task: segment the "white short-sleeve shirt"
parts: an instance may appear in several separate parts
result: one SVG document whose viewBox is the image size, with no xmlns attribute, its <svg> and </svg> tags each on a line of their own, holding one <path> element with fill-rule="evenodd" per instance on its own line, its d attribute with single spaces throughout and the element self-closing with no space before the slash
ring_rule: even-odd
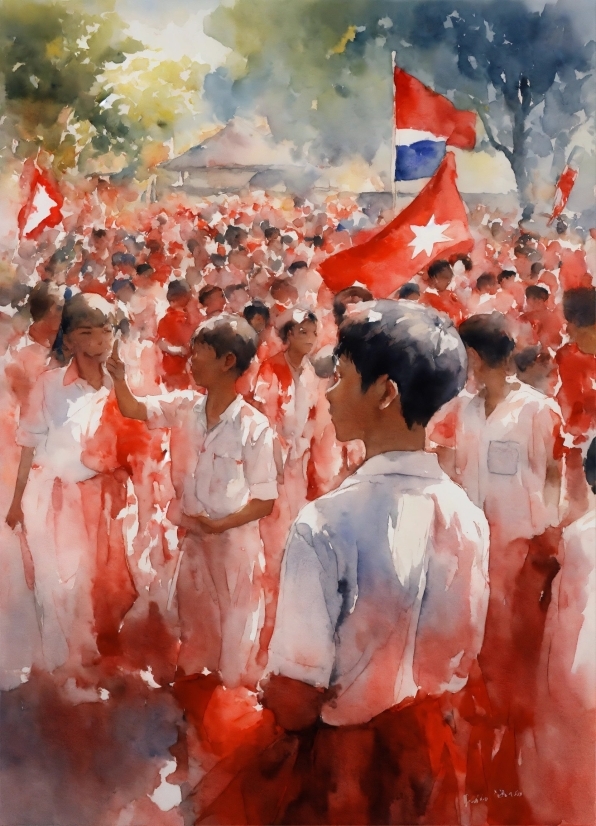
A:
<svg viewBox="0 0 596 826">
<path fill-rule="evenodd" d="M 455 478 L 464 488 L 473 502 L 484 509 L 491 526 L 498 527 L 500 536 L 507 541 L 539 535 L 549 526 L 558 523 L 557 506 L 548 507 L 544 500 L 544 490 L 548 463 L 554 458 L 561 435 L 562 415 L 556 402 L 528 385 L 521 383 L 486 417 L 483 396 L 464 393 L 443 408 L 431 423 L 428 430 L 430 440 L 455 449 Z M 441 422 L 451 415 L 454 419 L 451 437 L 447 441 L 441 431 Z"/>
<path fill-rule="evenodd" d="M 223 413 L 217 425 L 208 430 L 205 407 L 207 396 L 193 391 L 175 391 L 161 396 L 149 396 L 144 399 L 148 413 L 148 426 L 154 428 L 171 427 L 170 447 L 172 464 L 172 481 L 185 513 L 189 515 L 205 514 L 212 518 L 222 518 L 240 510 L 252 499 L 268 500 L 277 499 L 277 474 L 273 453 L 273 434 L 266 417 L 238 396 Z"/>
<path fill-rule="evenodd" d="M 79 376 L 74 359 L 67 367 L 48 370 L 39 377 L 31 392 L 26 413 L 20 421 L 17 433 L 17 444 L 35 448 L 35 463 L 43 468 L 48 475 L 69 482 L 79 482 L 93 477 L 97 473 L 83 464 L 81 457 L 85 441 L 93 436 L 97 430 L 112 386 L 110 377 L 105 373 L 102 386 L 97 390 Z"/>
<path fill-rule="evenodd" d="M 304 507 L 292 528 L 284 556 L 276 621 L 269 654 L 269 672 L 333 689 L 336 696 L 325 703 L 322 718 L 331 725 L 359 724 L 421 691 L 433 694 L 459 690 L 466 682 L 470 664 L 479 651 L 483 637 L 488 595 L 488 527 L 484 515 L 440 469 L 436 455 L 420 452 L 390 452 L 369 459 L 337 489 Z"/>
</svg>

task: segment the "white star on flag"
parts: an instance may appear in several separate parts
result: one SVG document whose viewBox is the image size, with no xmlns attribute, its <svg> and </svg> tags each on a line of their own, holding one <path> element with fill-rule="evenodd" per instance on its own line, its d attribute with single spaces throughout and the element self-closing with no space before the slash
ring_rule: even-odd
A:
<svg viewBox="0 0 596 826">
<path fill-rule="evenodd" d="M 412 259 L 416 258 L 423 250 L 427 256 L 431 256 L 434 248 L 435 244 L 453 240 L 449 236 L 444 234 L 444 231 L 449 228 L 450 223 L 440 224 L 436 224 L 434 215 L 432 215 L 427 225 L 423 226 L 415 225 L 411 225 L 410 228 L 414 234 L 414 239 L 409 242 L 408 246 L 413 247 Z"/>
</svg>

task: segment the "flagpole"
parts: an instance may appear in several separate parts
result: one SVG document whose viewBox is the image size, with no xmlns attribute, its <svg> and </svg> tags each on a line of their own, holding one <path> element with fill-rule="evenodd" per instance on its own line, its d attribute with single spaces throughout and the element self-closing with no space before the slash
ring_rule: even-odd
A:
<svg viewBox="0 0 596 826">
<path fill-rule="evenodd" d="M 395 179 L 396 175 L 396 113 L 396 92 L 395 79 L 396 57 L 396 51 L 391 51 L 392 72 L 393 106 L 392 129 L 391 165 L 391 176 L 390 176 L 392 191 L 392 206 L 394 217 L 397 209 L 397 183 Z"/>
</svg>

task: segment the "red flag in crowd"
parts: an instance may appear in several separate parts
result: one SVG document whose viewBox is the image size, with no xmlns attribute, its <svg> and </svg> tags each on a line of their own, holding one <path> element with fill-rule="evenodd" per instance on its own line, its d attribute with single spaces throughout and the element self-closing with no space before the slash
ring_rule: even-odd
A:
<svg viewBox="0 0 596 826">
<path fill-rule="evenodd" d="M 414 130 L 429 133 L 444 140 L 447 145 L 469 150 L 474 149 L 476 138 L 476 113 L 458 109 L 445 97 L 430 89 L 414 77 L 397 67 L 394 72 L 396 125 L 396 130 Z"/>
<path fill-rule="evenodd" d="M 20 237 L 29 239 L 38 237 L 45 228 L 57 226 L 62 220 L 62 214 L 61 209 L 64 199 L 56 183 L 47 172 L 40 170 L 34 162 L 30 160 L 25 163 L 21 180 L 22 189 L 28 189 L 28 196 L 18 215 L 18 222 Z"/>
<path fill-rule="evenodd" d="M 319 272 L 329 288 L 336 292 L 357 282 L 368 288 L 376 298 L 387 297 L 437 258 L 459 253 L 466 254 L 473 249 L 473 241 L 469 231 L 466 210 L 456 185 L 456 172 L 454 155 L 449 151 L 433 177 L 414 200 L 392 221 L 365 243 L 342 251 L 330 257 L 320 265 Z"/>
<path fill-rule="evenodd" d="M 567 203 L 579 171 L 567 165 L 560 176 L 557 183 L 552 214 L 548 223 L 551 224 L 563 211 Z"/>
</svg>

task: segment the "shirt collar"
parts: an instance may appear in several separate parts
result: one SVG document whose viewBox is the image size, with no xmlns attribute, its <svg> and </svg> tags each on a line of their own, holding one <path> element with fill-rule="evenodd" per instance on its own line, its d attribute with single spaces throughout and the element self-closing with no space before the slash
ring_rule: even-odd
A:
<svg viewBox="0 0 596 826">
<path fill-rule="evenodd" d="M 221 415 L 219 421 L 213 429 L 217 428 L 222 422 L 234 420 L 238 415 L 244 402 L 242 395 L 238 395 L 224 411 Z M 199 399 L 195 405 L 196 412 L 202 417 L 204 424 L 206 428 L 206 411 L 207 393 Z"/>
<path fill-rule="evenodd" d="M 76 361 L 73 357 L 71 361 L 65 370 L 63 380 L 63 385 L 68 386 L 75 383 L 81 387 L 90 387 L 87 381 L 80 376 Z M 111 388 L 112 384 L 110 377 L 103 369 L 102 372 L 102 383 L 103 387 Z"/>
<path fill-rule="evenodd" d="M 412 476 L 436 480 L 440 480 L 445 476 L 439 464 L 436 454 L 423 451 L 391 451 L 373 457 L 365 461 L 363 465 L 355 472 L 355 476 L 390 475 L 397 475 Z"/>
</svg>

